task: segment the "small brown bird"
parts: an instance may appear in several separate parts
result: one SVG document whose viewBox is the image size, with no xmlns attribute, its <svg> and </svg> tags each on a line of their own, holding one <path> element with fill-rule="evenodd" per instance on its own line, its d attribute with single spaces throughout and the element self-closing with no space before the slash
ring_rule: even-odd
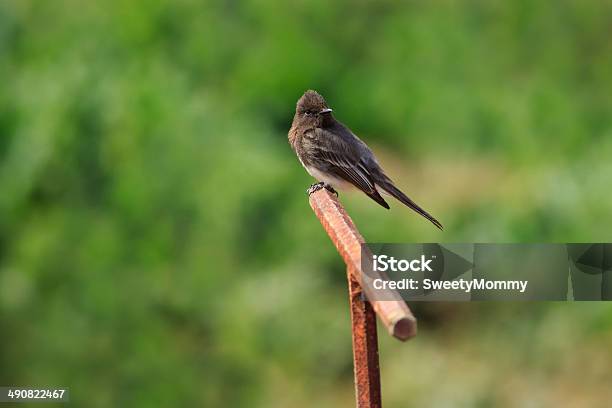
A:
<svg viewBox="0 0 612 408">
<path fill-rule="evenodd" d="M 347 127 L 334 118 L 329 107 L 323 97 L 315 91 L 309 90 L 298 100 L 291 128 L 288 134 L 290 144 L 308 173 L 319 181 L 307 190 L 309 195 L 323 187 L 336 194 L 335 188 L 355 186 L 383 207 L 390 208 L 379 192 L 378 187 L 427 219 L 437 227 L 443 229 L 442 224 L 408 197 L 394 185 L 392 181 L 383 171 L 371 150 Z"/>
</svg>

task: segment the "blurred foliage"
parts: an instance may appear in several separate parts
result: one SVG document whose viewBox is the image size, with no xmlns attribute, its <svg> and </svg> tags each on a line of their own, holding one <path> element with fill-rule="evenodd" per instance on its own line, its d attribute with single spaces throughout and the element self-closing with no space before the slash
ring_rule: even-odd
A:
<svg viewBox="0 0 612 408">
<path fill-rule="evenodd" d="M 308 206 L 304 190 L 312 181 L 289 150 L 286 138 L 296 100 L 309 87 L 325 95 L 337 115 L 371 145 L 392 177 L 416 200 L 446 224 L 443 234 L 396 202 L 388 212 L 358 194 L 342 194 L 342 200 L 367 239 L 373 242 L 610 241 L 610 180 L 612 176 L 612 3 L 605 1 L 543 1 L 331 2 L 310 2 L 155 0 L 138 2 L 61 0 L 48 2 L 17 0 L 0 2 L 0 276 L 0 385 L 69 386 L 73 406 L 204 406 L 327 407 L 353 405 L 352 368 L 346 293 L 343 266 Z M 415 342 L 401 345 L 381 333 L 382 395 L 387 406 L 548 406 L 569 403 L 579 406 L 603 406 L 610 401 L 612 306 L 604 304 L 510 304 L 416 305 L 422 332 Z"/>
</svg>

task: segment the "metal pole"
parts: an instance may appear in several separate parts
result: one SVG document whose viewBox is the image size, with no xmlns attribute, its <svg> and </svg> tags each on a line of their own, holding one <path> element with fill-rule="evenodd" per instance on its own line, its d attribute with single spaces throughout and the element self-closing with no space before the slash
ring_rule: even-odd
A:
<svg viewBox="0 0 612 408">
<path fill-rule="evenodd" d="M 376 313 L 390 334 L 400 340 L 404 341 L 416 335 L 416 320 L 407 305 L 395 291 L 390 291 L 381 297 L 387 300 L 366 301 L 368 285 L 362 286 L 361 255 L 361 245 L 365 241 L 336 197 L 323 188 L 310 195 L 310 204 L 333 243 L 347 265 L 347 269 L 352 327 L 352 338 L 356 399 L 358 408 L 368 408 L 381 407 L 380 375 L 377 338 Z"/>
<path fill-rule="evenodd" d="M 376 318 L 374 310 L 368 301 L 363 300 L 361 288 L 358 282 L 354 279 L 354 275 L 347 269 L 351 312 L 354 376 L 356 399 L 356 407 L 361 408 L 374 408 L 381 407 L 381 393 Z"/>
</svg>

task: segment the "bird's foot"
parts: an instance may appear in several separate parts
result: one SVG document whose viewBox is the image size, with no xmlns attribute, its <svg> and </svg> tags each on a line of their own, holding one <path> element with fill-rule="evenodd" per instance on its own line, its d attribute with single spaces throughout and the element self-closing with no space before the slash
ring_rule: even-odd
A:
<svg viewBox="0 0 612 408">
<path fill-rule="evenodd" d="M 325 184 L 324 182 L 320 182 L 318 183 L 313 183 L 306 191 L 309 196 L 319 190 L 323 188 L 324 188 Z"/>
<path fill-rule="evenodd" d="M 315 183 L 310 186 L 307 190 L 307 192 L 309 196 L 317 191 L 318 191 L 323 188 L 330 192 L 338 197 L 338 192 L 330 185 L 323 182 L 318 182 L 320 183 Z"/>
</svg>

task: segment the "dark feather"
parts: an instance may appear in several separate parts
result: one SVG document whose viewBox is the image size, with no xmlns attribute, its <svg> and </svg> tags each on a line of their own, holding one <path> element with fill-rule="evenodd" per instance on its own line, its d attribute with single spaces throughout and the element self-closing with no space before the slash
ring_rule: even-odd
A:
<svg viewBox="0 0 612 408">
<path fill-rule="evenodd" d="M 313 131 L 311 137 L 317 141 L 309 146 L 311 155 L 308 163 L 340 179 L 347 181 L 362 191 L 372 199 L 383 207 L 387 209 L 391 208 L 377 190 L 375 183 L 366 165 L 361 161 L 360 154 L 355 147 L 348 143 L 342 138 L 319 127 Z"/>
<path fill-rule="evenodd" d="M 385 181 L 377 185 L 404 204 L 427 219 L 438 228 L 443 231 L 443 225 L 425 210 L 419 206 L 407 196 L 392 183 L 390 181 Z"/>
</svg>

